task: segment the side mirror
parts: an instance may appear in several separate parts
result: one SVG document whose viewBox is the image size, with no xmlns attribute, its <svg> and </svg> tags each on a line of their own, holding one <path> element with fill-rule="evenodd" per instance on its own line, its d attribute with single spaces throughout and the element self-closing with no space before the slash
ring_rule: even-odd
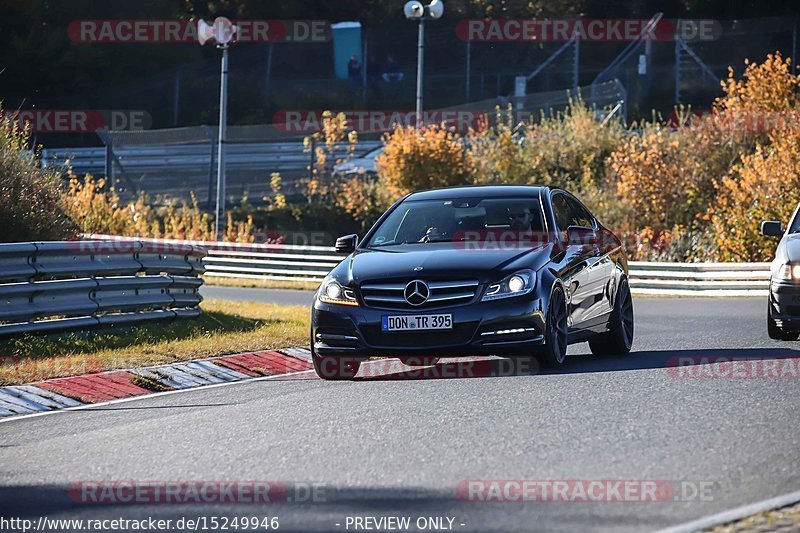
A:
<svg viewBox="0 0 800 533">
<path fill-rule="evenodd" d="M 567 234 L 570 245 L 596 245 L 598 241 L 596 231 L 592 228 L 581 226 L 569 226 L 567 230 Z"/>
<path fill-rule="evenodd" d="M 622 245 L 622 241 L 611 231 L 605 228 L 601 228 L 601 229 L 597 231 L 597 237 L 599 245 L 602 250 L 612 249 L 618 247 Z"/>
<path fill-rule="evenodd" d="M 347 254 L 352 253 L 355 249 L 358 243 L 358 235 L 354 234 L 338 237 L 335 243 L 335 252 L 341 254 Z"/>
<path fill-rule="evenodd" d="M 765 236 L 783 236 L 783 230 L 780 221 L 763 221 L 761 224 L 761 234 Z"/>
</svg>

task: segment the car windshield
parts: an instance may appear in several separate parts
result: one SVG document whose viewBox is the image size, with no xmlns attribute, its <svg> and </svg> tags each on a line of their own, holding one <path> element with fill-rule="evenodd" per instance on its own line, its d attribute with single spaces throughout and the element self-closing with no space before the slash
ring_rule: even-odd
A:
<svg viewBox="0 0 800 533">
<path fill-rule="evenodd" d="M 402 203 L 382 222 L 365 245 L 370 248 L 417 243 L 456 242 L 496 240 L 500 237 L 513 241 L 515 236 L 528 239 L 533 235 L 543 235 L 545 229 L 542 219 L 542 213 L 539 198 L 502 198 L 480 199 L 469 198 L 465 199 L 431 200 L 413 200 Z"/>
<path fill-rule="evenodd" d="M 380 146 L 369 151 L 362 156 L 362 158 L 367 159 L 374 159 L 378 157 L 379 155 L 383 153 L 384 149 L 382 146 Z"/>
<path fill-rule="evenodd" d="M 789 233 L 800 233 L 800 208 L 796 213 L 790 225 L 789 229 Z"/>
</svg>

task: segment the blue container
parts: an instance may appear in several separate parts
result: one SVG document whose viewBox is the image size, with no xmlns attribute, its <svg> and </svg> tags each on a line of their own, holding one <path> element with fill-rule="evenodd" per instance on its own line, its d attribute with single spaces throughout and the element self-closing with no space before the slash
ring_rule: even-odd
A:
<svg viewBox="0 0 800 533">
<path fill-rule="evenodd" d="M 348 79 L 348 64 L 352 56 L 355 56 L 361 67 L 363 73 L 362 43 L 361 40 L 361 24 L 358 22 L 339 22 L 331 25 L 333 44 L 335 74 L 336 78 L 343 79 Z"/>
</svg>

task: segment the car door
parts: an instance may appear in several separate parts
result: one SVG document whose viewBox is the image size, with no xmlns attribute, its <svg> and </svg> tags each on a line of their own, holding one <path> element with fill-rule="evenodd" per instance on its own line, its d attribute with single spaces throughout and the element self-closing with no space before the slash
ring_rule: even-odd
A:
<svg viewBox="0 0 800 533">
<path fill-rule="evenodd" d="M 592 269 L 597 259 L 595 247 L 586 243 L 571 243 L 566 230 L 571 226 L 581 225 L 579 215 L 579 211 L 570 197 L 564 191 L 554 191 L 551 197 L 551 203 L 558 233 L 566 249 L 565 268 L 561 274 L 565 286 L 569 327 L 579 329 L 586 318 L 589 310 L 594 301 L 597 288 Z"/>
<path fill-rule="evenodd" d="M 597 318 L 601 318 L 600 322 L 605 322 L 607 313 L 611 311 L 611 284 L 615 278 L 615 266 L 610 256 L 603 236 L 598 233 L 600 228 L 595 217 L 574 197 L 567 195 L 567 201 L 571 206 L 574 224 L 593 229 L 598 240 L 594 243 L 586 245 L 587 265 L 582 296 L 581 308 L 579 312 L 582 324 L 594 324 Z"/>
</svg>

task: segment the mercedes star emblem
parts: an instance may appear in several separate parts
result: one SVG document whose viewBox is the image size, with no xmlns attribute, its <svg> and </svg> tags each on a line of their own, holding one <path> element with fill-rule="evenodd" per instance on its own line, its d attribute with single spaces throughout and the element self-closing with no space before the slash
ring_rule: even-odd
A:
<svg viewBox="0 0 800 533">
<path fill-rule="evenodd" d="M 404 298 L 411 306 L 419 306 L 425 303 L 428 299 L 430 295 L 430 289 L 426 282 L 421 280 L 414 280 L 407 284 L 404 290 Z"/>
</svg>

